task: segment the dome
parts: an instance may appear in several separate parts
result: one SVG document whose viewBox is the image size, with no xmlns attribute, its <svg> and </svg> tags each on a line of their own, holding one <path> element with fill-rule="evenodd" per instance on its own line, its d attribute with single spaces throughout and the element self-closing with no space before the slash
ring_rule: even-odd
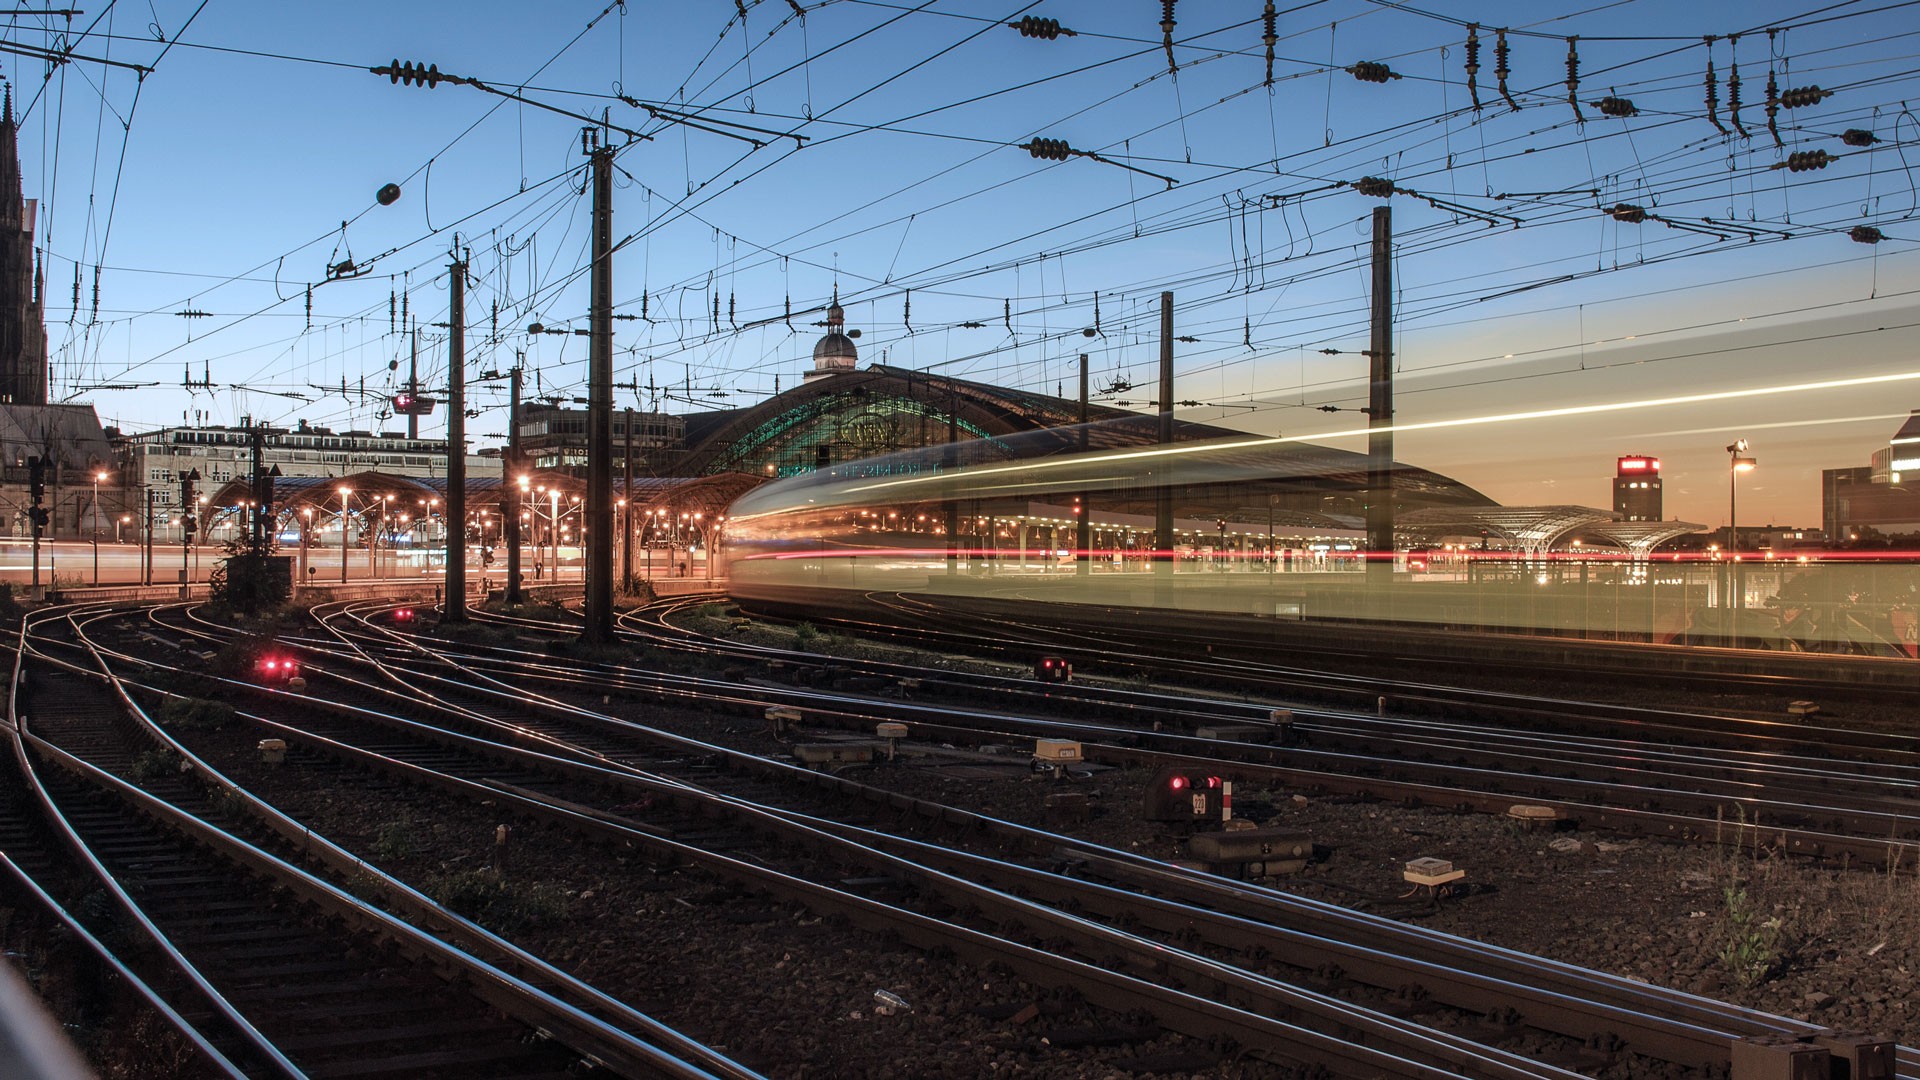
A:
<svg viewBox="0 0 1920 1080">
<path fill-rule="evenodd" d="M 827 366 L 851 368 L 857 359 L 856 347 L 853 341 L 843 333 L 832 332 L 823 336 L 816 345 L 813 354 L 818 369 L 825 362 L 833 362 Z"/>
<path fill-rule="evenodd" d="M 816 344 L 813 354 L 815 368 L 805 376 L 810 379 L 824 375 L 855 370 L 858 358 L 855 344 L 851 337 L 843 331 L 844 321 L 844 311 L 838 303 L 837 295 L 829 308 L 825 323 L 827 331 Z"/>
</svg>

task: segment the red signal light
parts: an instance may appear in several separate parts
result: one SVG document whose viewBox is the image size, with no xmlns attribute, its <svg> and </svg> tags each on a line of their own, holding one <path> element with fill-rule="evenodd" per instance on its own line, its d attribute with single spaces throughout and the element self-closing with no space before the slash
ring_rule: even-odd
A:
<svg viewBox="0 0 1920 1080">
<path fill-rule="evenodd" d="M 1170 779 L 1170 787 L 1174 790 L 1183 790 L 1187 785 L 1187 777 L 1176 775 Z"/>
</svg>

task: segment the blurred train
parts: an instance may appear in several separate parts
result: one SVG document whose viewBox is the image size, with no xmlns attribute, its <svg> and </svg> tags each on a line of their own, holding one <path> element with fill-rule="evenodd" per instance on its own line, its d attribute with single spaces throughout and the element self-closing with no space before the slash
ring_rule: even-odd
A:
<svg viewBox="0 0 1920 1080">
<path fill-rule="evenodd" d="M 1368 550 L 1366 511 L 1373 498 L 1368 456 L 1291 439 L 1252 436 L 1157 445 L 1121 444 L 1093 424 L 1084 451 L 1062 453 L 1059 432 L 975 439 L 841 464 L 758 487 L 733 504 L 725 528 L 730 592 L 748 607 L 799 615 L 868 610 L 871 594 L 909 594 L 989 612 L 1048 603 L 1092 623 L 1144 612 L 1194 625 L 1347 624 L 1433 633 L 1521 633 L 1624 642 L 1724 646 L 1910 659 L 1920 653 L 1920 569 L 1908 554 L 1657 552 L 1655 530 L 1625 527 L 1606 511 L 1567 506 L 1502 507 L 1452 478 L 1395 461 L 1386 472 L 1395 550 Z"/>
</svg>

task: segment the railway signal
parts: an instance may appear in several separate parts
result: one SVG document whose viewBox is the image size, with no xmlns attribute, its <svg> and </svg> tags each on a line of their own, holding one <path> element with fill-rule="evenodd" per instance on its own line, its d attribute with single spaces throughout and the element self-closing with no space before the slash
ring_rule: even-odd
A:
<svg viewBox="0 0 1920 1080">
<path fill-rule="evenodd" d="M 1193 822 L 1217 818 L 1221 815 L 1224 790 L 1222 777 L 1166 767 L 1157 772 L 1149 782 L 1143 802 L 1143 819 L 1151 821 L 1174 822 Z"/>
</svg>

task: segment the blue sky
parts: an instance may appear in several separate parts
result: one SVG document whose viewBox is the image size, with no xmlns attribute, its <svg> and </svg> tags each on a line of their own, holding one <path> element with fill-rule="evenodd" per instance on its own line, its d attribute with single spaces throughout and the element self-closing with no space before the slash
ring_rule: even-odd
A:
<svg viewBox="0 0 1920 1080">
<path fill-rule="evenodd" d="M 1083 350 L 1108 401 L 1144 401 L 1152 392 L 1160 290 L 1177 294 L 1179 398 L 1209 403 L 1183 416 L 1354 446 L 1364 398 L 1368 217 L 1380 202 L 1351 189 L 1361 176 L 1394 181 L 1400 416 L 1400 456 L 1459 476 L 1504 502 L 1606 504 L 1614 456 L 1641 451 L 1667 462 L 1668 513 L 1715 526 L 1725 521 L 1726 442 L 1750 437 L 1762 467 L 1742 479 L 1741 520 L 1815 521 L 1820 468 L 1863 463 L 1920 398 L 1902 381 L 1759 394 L 1774 388 L 1920 371 L 1913 300 L 1920 126 L 1903 103 L 1920 92 L 1920 6 L 1907 3 L 1277 3 L 1274 83 L 1267 85 L 1260 2 L 1178 3 L 1171 72 L 1153 3 L 827 3 L 687 4 L 273 4 L 155 0 L 91 8 L 76 20 L 12 17 L 6 42 L 155 66 L 143 81 L 100 64 L 0 56 L 17 96 L 27 197 L 41 199 L 57 392 L 132 430 L 197 418 L 398 429 L 379 413 L 408 355 L 399 299 L 420 326 L 426 382 L 445 381 L 446 262 L 455 230 L 471 255 L 470 370 L 504 369 L 523 351 L 542 392 L 584 394 L 585 339 L 525 334 L 529 322 L 584 326 L 588 201 L 581 191 L 580 122 L 469 87 L 402 88 L 365 70 L 395 59 L 420 62 L 653 136 L 622 148 L 615 196 L 617 347 L 618 404 L 681 410 L 742 405 L 798 380 L 836 285 L 867 359 L 1069 395 Z M 804 138 L 742 140 L 651 118 L 620 97 Z M 1777 147 L 1762 107 L 1770 67 L 1780 87 L 1835 87 L 1831 98 L 1777 114 Z M 504 388 L 480 386 L 470 433 L 503 433 Z M 1469 105 L 1463 19 L 1481 23 L 1480 111 Z M 1497 93 L 1494 27 L 1510 27 L 1513 111 Z M 1026 14 L 1054 18 L 1077 35 L 1037 41 L 1003 25 Z M 1040 161 L 1018 146 L 1038 135 L 1100 156 Z M 1728 123 L 1726 76 L 1738 54 L 1746 138 Z M 1580 117 L 1566 99 L 1567 35 L 1578 35 Z M 1817 171 L 1774 168 L 1792 151 L 1844 154 Z M 1707 61 L 1717 73 L 1723 135 L 1705 115 Z M 1363 83 L 1345 68 L 1381 62 L 1402 77 Z M 1632 99 L 1637 116 L 1602 116 L 1606 96 Z M 1871 247 L 1846 237 L 1863 223 L 1890 237 Z M 1523 411 L 1555 415 L 1483 425 L 1460 422 Z M 1603 211 L 1625 203 L 1653 218 L 1623 223 Z M 1881 140 L 1857 149 L 1838 138 L 1851 127 Z M 388 181 L 404 189 L 392 207 L 373 200 Z M 363 276 L 326 280 L 347 259 Z"/>
</svg>

